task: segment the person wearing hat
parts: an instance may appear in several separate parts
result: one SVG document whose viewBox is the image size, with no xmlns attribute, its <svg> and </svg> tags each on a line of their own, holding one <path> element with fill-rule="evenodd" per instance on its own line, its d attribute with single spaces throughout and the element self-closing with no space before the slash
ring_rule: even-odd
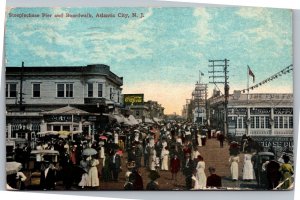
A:
<svg viewBox="0 0 300 200">
<path fill-rule="evenodd" d="M 172 180 L 176 179 L 175 180 L 176 183 L 177 179 L 177 174 L 180 169 L 180 161 L 177 154 L 176 154 L 171 158 L 170 163 L 170 168 L 172 175 Z"/>
<path fill-rule="evenodd" d="M 44 170 L 41 171 L 41 175 L 40 184 L 41 189 L 47 190 L 51 190 L 55 189 L 56 180 L 55 173 L 55 168 L 53 164 L 49 161 L 43 161 L 43 165 L 45 166 Z"/>
<path fill-rule="evenodd" d="M 128 181 L 125 182 L 124 186 L 124 190 L 134 190 L 134 184 L 135 178 L 134 174 L 130 173 L 130 175 L 128 177 Z"/>
<path fill-rule="evenodd" d="M 158 172 L 154 170 L 151 170 L 148 177 L 150 178 L 150 182 L 147 184 L 146 189 L 147 190 L 159 190 L 159 185 L 157 181 L 156 181 L 159 177 L 160 179 L 160 176 Z"/>
<path fill-rule="evenodd" d="M 119 154 L 118 154 L 116 149 L 114 150 L 114 154 L 115 155 L 111 156 L 110 161 L 110 167 L 112 174 L 113 181 L 114 181 L 118 182 L 119 173 L 121 169 L 121 158 Z"/>
<path fill-rule="evenodd" d="M 230 168 L 231 176 L 233 181 L 237 181 L 239 176 L 239 168 L 238 164 L 240 160 L 238 155 L 232 155 L 234 156 L 230 156 L 229 161 L 231 163 Z"/>
<path fill-rule="evenodd" d="M 127 190 L 133 190 L 133 188 L 134 176 L 131 176 L 132 172 L 135 167 L 135 161 L 129 161 L 131 162 L 127 162 L 127 171 L 125 173 L 125 180 L 124 189 Z"/>
<path fill-rule="evenodd" d="M 292 182 L 291 178 L 294 173 L 292 165 L 289 163 L 290 159 L 288 155 L 284 155 L 283 157 L 284 163 L 280 166 L 279 171 L 281 172 L 282 178 L 281 176 L 281 181 L 283 181 L 283 185 L 280 187 L 283 189 L 289 189 L 292 184 Z"/>
<path fill-rule="evenodd" d="M 186 156 L 184 163 L 183 167 L 182 165 L 183 171 L 183 175 L 185 176 L 186 188 L 188 190 L 192 189 L 192 178 L 194 170 L 194 163 L 192 159 L 191 158 L 191 157 L 190 153 L 187 153 Z"/>
<path fill-rule="evenodd" d="M 216 188 L 222 187 L 222 184 L 221 177 L 216 174 L 216 169 L 213 167 L 209 167 L 209 170 L 210 176 L 207 177 L 207 180 L 206 187 L 218 187 Z"/>
</svg>

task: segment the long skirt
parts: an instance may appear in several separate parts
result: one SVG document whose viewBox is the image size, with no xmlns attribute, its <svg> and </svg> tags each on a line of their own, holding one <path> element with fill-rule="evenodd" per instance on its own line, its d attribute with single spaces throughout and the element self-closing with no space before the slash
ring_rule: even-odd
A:
<svg viewBox="0 0 300 200">
<path fill-rule="evenodd" d="M 238 163 L 236 162 L 232 162 L 231 165 L 230 169 L 231 171 L 232 180 L 238 180 Z"/>
<path fill-rule="evenodd" d="M 89 177 L 89 181 L 87 186 L 89 186 L 94 187 L 99 186 L 99 182 L 98 171 L 96 166 L 94 166 L 90 168 L 89 171 L 88 175 Z"/>
</svg>

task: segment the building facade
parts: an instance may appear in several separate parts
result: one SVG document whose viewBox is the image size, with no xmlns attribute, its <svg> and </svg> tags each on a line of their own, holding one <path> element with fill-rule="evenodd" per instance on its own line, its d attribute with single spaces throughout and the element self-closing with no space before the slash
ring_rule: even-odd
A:
<svg viewBox="0 0 300 200">
<path fill-rule="evenodd" d="M 122 92 L 123 78 L 116 75 L 110 71 L 110 67 L 106 65 L 99 65 L 95 65 L 64 67 L 6 67 L 6 114 L 7 136 L 8 140 L 28 139 L 31 135 L 27 132 L 35 133 L 49 131 L 82 131 L 84 123 L 89 125 L 88 112 L 90 116 L 114 112 L 117 108 L 122 106 Z M 96 117 L 89 117 L 92 119 Z M 90 120 L 95 122 L 96 120 Z"/>
<path fill-rule="evenodd" d="M 259 141 L 265 148 L 272 147 L 292 148 L 293 144 L 293 94 L 275 93 L 240 94 L 237 90 L 235 93 L 229 96 L 228 107 L 228 134 L 236 137 L 240 137 L 245 134 Z M 224 96 L 217 96 L 219 97 L 210 98 L 209 101 L 210 117 L 211 127 L 219 129 L 223 129 L 225 112 L 224 114 Z"/>
</svg>

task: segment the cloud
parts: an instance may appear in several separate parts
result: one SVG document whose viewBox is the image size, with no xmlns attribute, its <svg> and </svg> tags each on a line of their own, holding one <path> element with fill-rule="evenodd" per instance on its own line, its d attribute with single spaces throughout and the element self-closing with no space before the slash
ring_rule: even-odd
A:
<svg viewBox="0 0 300 200">
<path fill-rule="evenodd" d="M 216 36 L 213 32 L 209 24 L 212 18 L 205 8 L 197 7 L 199 8 L 195 8 L 193 12 L 193 16 L 195 17 L 197 21 L 195 27 L 191 30 L 198 35 L 198 41 L 196 41 L 200 44 L 204 44 L 215 39 L 213 38 Z"/>
<path fill-rule="evenodd" d="M 256 21 L 257 26 L 246 29 L 242 32 L 251 37 L 252 42 L 257 43 L 268 40 L 272 40 L 276 45 L 278 49 L 284 48 L 288 45 L 291 45 L 291 36 L 287 29 L 291 29 L 291 25 L 290 21 L 284 21 L 285 24 L 276 18 L 272 17 L 272 12 L 281 12 L 285 14 L 285 10 L 274 9 L 258 8 L 248 8 L 244 7 L 239 9 L 236 13 L 236 15 L 249 20 Z M 292 20 L 290 10 L 290 16 L 290 20 Z M 290 27 L 288 26 L 286 25 L 290 25 Z"/>
<path fill-rule="evenodd" d="M 147 59 L 151 58 L 154 50 L 148 47 L 152 43 L 154 42 L 153 35 L 150 31 L 152 25 L 146 24 L 147 19 L 151 17 L 153 13 L 152 8 L 149 8 L 147 13 L 145 13 L 145 17 L 136 20 L 132 19 L 128 23 L 121 26 L 119 30 L 115 31 L 106 32 L 101 30 L 103 28 L 99 27 L 101 31 L 97 30 L 96 32 L 92 30 L 85 33 L 88 37 L 87 39 L 91 46 L 94 46 L 93 50 L 91 50 L 92 58 L 94 59 L 98 58 L 107 61 L 108 59 L 118 61 L 116 62 L 121 62 L 125 60 L 130 60 L 138 58 Z"/>
</svg>

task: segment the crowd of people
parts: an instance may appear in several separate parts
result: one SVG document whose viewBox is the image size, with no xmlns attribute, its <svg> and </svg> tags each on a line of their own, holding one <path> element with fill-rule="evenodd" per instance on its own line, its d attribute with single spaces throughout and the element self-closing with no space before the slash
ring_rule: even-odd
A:
<svg viewBox="0 0 300 200">
<path fill-rule="evenodd" d="M 176 186 L 178 179 L 178 172 L 185 176 L 185 190 L 195 190 L 211 188 L 222 188 L 222 178 L 216 174 L 216 169 L 213 165 L 208 167 L 209 177 L 205 173 L 206 166 L 205 159 L 200 153 L 198 147 L 205 146 L 207 137 L 210 138 L 214 135 L 220 142 L 220 148 L 224 148 L 225 135 L 220 131 L 212 133 L 210 127 L 200 127 L 196 124 L 183 122 L 174 122 L 146 125 L 138 125 L 129 127 L 115 126 L 108 129 L 95 133 L 92 138 L 88 137 L 84 134 L 75 137 L 61 138 L 52 136 L 50 137 L 40 137 L 33 149 L 28 143 L 22 148 L 17 146 L 15 158 L 17 162 L 22 162 L 24 170 L 38 171 L 41 172 L 40 181 L 40 189 L 49 190 L 55 189 L 57 181 L 62 181 L 66 190 L 76 187 L 76 189 L 91 188 L 101 188 L 101 182 L 120 182 L 120 176 L 119 175 L 122 170 L 122 162 L 126 162 L 126 168 L 124 190 L 159 190 L 158 180 L 162 171 L 170 172 L 170 178 Z M 233 182 L 239 180 L 240 145 L 234 141 L 230 143 L 230 156 L 229 160 L 230 164 L 230 170 Z M 245 153 L 242 179 L 248 181 L 255 179 L 252 155 L 249 151 Z M 30 150 L 49 150 L 58 152 L 58 156 L 55 157 L 43 154 L 36 154 L 33 169 L 29 169 Z M 145 168 L 149 174 L 149 183 L 144 186 L 141 172 L 141 168 Z M 292 171 L 292 167 L 287 165 L 280 166 L 281 172 L 288 178 L 286 171 Z M 246 151 L 247 147 L 243 145 L 242 151 Z"/>
</svg>

